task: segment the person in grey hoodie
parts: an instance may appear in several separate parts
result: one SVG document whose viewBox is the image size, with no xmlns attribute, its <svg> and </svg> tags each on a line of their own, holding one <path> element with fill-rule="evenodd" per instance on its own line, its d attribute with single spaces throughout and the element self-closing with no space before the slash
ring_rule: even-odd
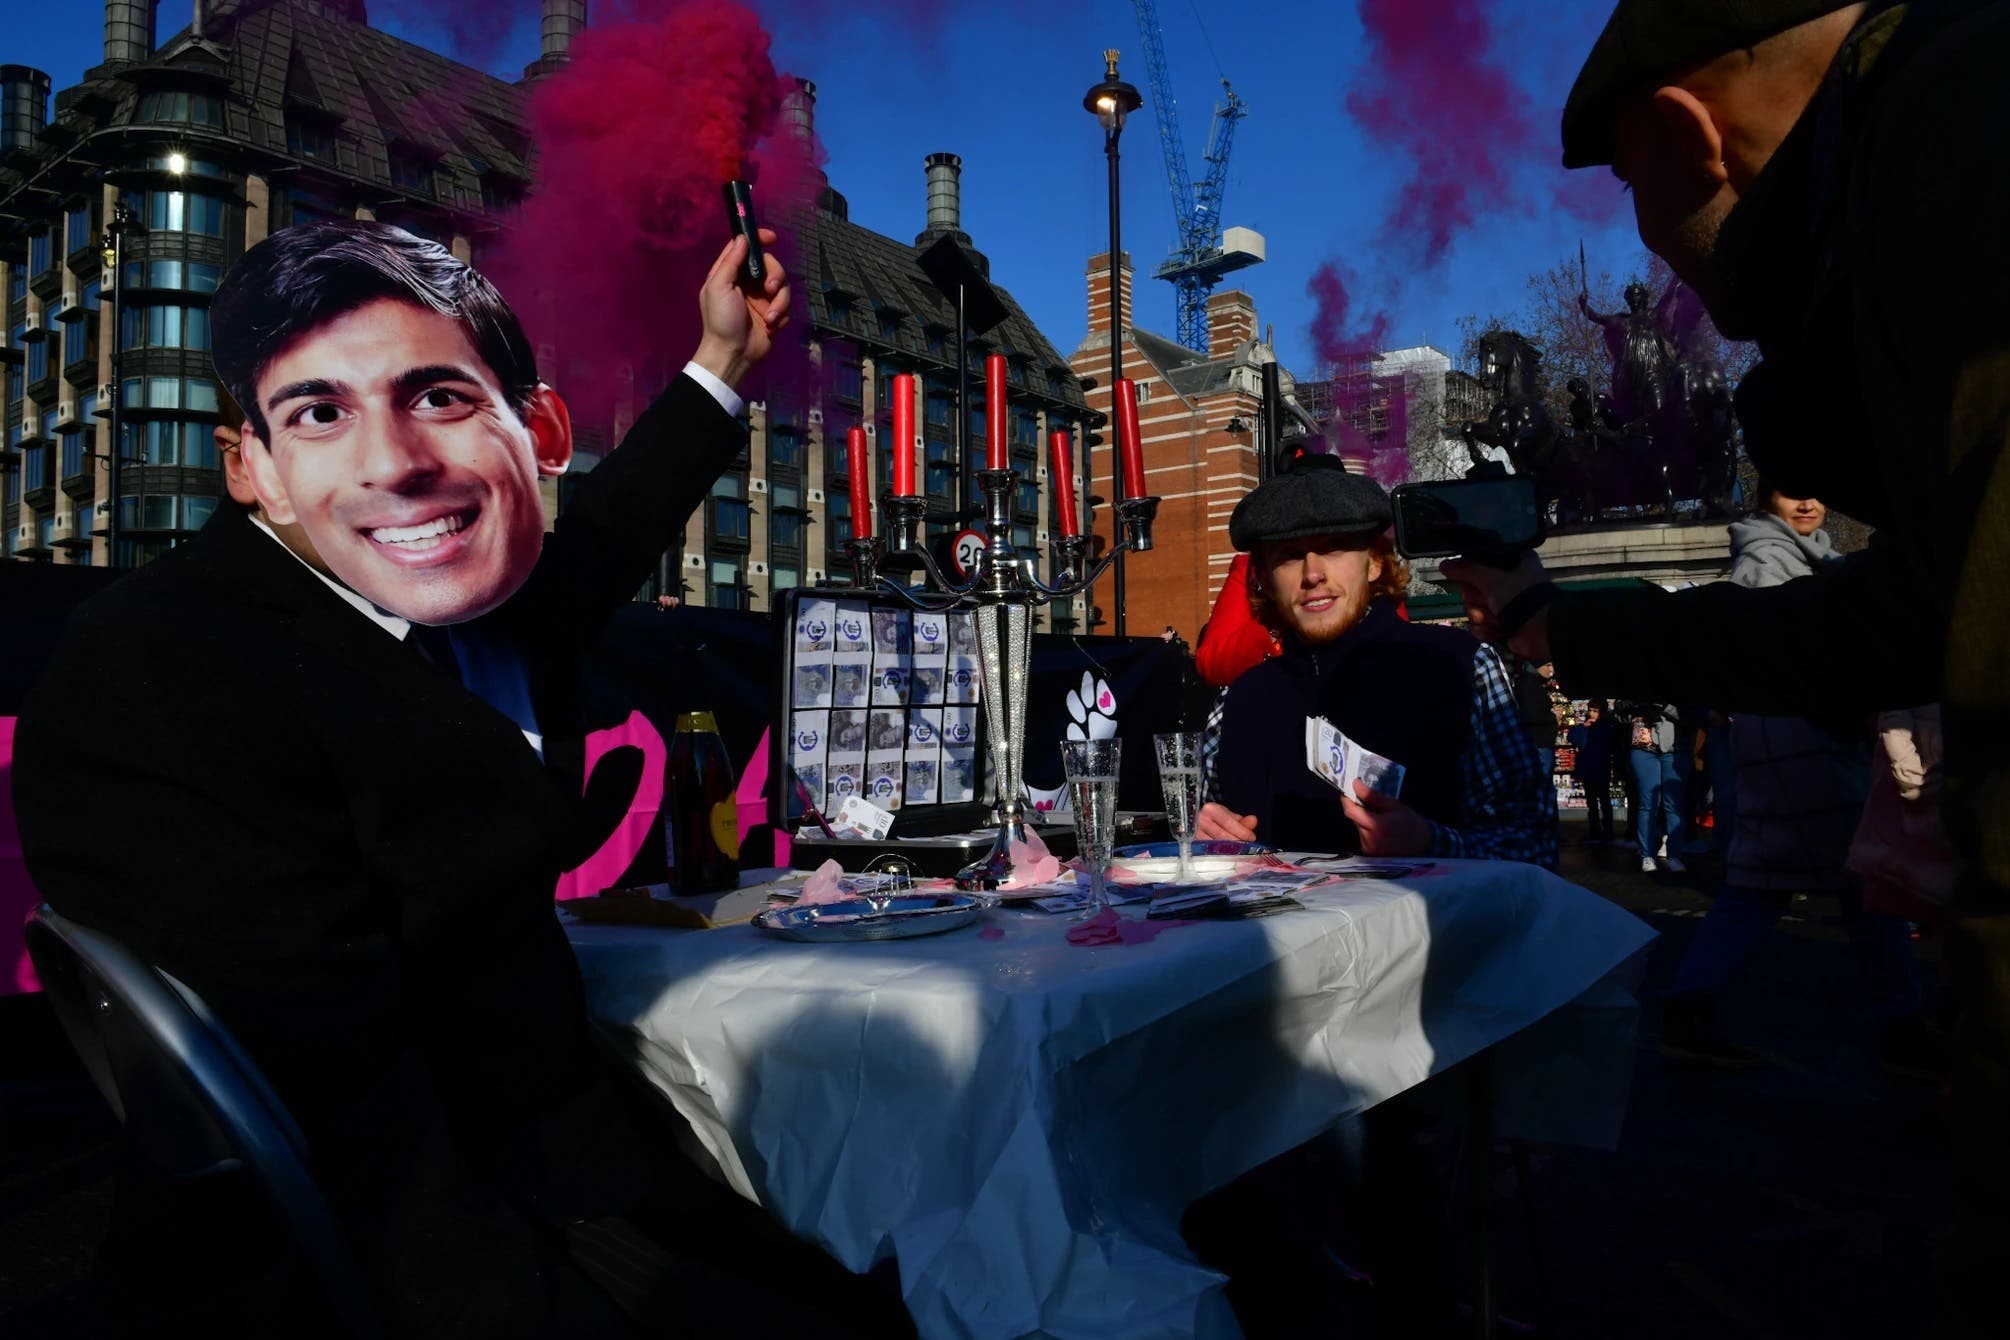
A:
<svg viewBox="0 0 2010 1340">
<path fill-rule="evenodd" d="M 1900 918 L 1864 912 L 1859 881 L 1844 865 L 1869 790 L 1868 748 L 1862 732 L 1835 733 L 1810 720 L 1741 713 L 1732 718 L 1730 740 L 1736 759 L 1737 812 L 1724 883 L 1678 970 L 1663 1013 L 1662 1051 L 1676 1058 L 1729 1066 L 1756 1065 L 1756 1054 L 1723 1038 L 1716 1025 L 1715 998 L 1745 960 L 1766 938 L 1795 893 L 1820 892 L 1839 899 L 1865 984 L 1886 1027 L 1885 1050 L 1911 1049 L 1906 1041 L 1921 1027 L 1921 1000 L 1911 973 L 1909 930 Z M 1839 559 L 1823 526 L 1827 509 L 1818 500 L 1789 498 L 1761 483 L 1762 508 L 1731 526 L 1732 582 L 1745 587 L 1772 587 L 1813 575 Z"/>
</svg>

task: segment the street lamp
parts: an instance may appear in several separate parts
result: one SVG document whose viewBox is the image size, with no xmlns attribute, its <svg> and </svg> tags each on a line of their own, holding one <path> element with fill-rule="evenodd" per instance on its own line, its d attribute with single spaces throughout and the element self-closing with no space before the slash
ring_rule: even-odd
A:
<svg viewBox="0 0 2010 1340">
<path fill-rule="evenodd" d="M 1120 321 L 1120 196 L 1119 139 L 1127 116 L 1143 104 L 1137 88 L 1119 79 L 1117 49 L 1107 49 L 1104 54 L 1106 65 L 1105 78 L 1086 93 L 1083 105 L 1103 126 L 1108 177 L 1109 251 L 1109 297 L 1111 328 L 1111 423 L 1116 422 L 1116 399 L 1123 374 L 1122 328 Z M 1115 567 L 1116 633 L 1121 636 L 1126 632 L 1126 561 L 1120 547 Z M 1120 502 L 1125 498 L 1120 445 L 1113 453 L 1113 497 Z M 1087 443 L 1081 452 L 1084 481 L 1093 492 L 1094 473 Z M 1089 609 L 1094 612 L 1093 588 L 1086 593 Z"/>
<path fill-rule="evenodd" d="M 115 203 L 104 233 L 102 259 L 113 289 L 113 328 L 111 334 L 112 401 L 110 411 L 111 444 L 108 465 L 107 567 L 119 567 L 120 468 L 125 449 L 122 406 L 125 388 L 122 375 L 124 338 L 123 317 L 126 279 L 122 265 L 126 235 L 144 235 L 146 227 L 122 197 Z"/>
<path fill-rule="evenodd" d="M 111 335 L 112 400 L 109 418 L 112 439 L 108 463 L 107 567 L 119 567 L 120 468 L 125 450 L 123 406 L 124 380 L 122 375 L 124 344 L 123 316 L 126 285 L 123 263 L 126 236 L 144 237 L 149 229 L 121 195 L 114 205 L 102 239 L 102 267 L 112 285 L 114 326 Z M 188 169 L 188 157 L 177 149 L 168 153 L 162 162 L 168 172 L 179 179 Z"/>
</svg>

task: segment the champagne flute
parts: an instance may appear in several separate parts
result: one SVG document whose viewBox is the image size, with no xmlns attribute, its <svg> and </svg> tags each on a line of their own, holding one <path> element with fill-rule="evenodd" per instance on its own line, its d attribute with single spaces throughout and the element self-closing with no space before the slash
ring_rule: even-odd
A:
<svg viewBox="0 0 2010 1340">
<path fill-rule="evenodd" d="M 1122 746 L 1117 739 L 1065 741 L 1061 745 L 1066 779 L 1070 787 L 1074 820 L 1080 857 L 1088 864 L 1091 880 L 1088 911 L 1083 915 L 1092 917 L 1109 904 L 1107 892 L 1107 875 L 1113 851 L 1117 786 Z"/>
<path fill-rule="evenodd" d="M 1169 823 L 1179 843 L 1178 881 L 1185 883 L 1192 880 L 1192 848 L 1201 800 L 1201 775 L 1198 733 L 1171 733 L 1155 735 L 1154 741 Z"/>
</svg>

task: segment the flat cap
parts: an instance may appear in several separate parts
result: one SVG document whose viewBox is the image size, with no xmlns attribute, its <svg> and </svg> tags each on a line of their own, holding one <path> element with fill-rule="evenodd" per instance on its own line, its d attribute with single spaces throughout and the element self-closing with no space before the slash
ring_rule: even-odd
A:
<svg viewBox="0 0 2010 1340">
<path fill-rule="evenodd" d="M 1619 0 L 1572 87 L 1562 117 L 1563 164 L 1567 169 L 1610 164 L 1614 156 L 1614 118 L 1621 102 L 1681 69 L 1754 44 L 1767 37 L 1846 6 L 1849 0 Z"/>
<path fill-rule="evenodd" d="M 1391 525 L 1392 513 L 1388 493 L 1368 476 L 1348 473 L 1336 456 L 1309 454 L 1298 457 L 1289 467 L 1258 486 L 1235 506 L 1229 526 L 1231 540 L 1236 550 L 1250 551 L 1260 542 L 1333 534 L 1379 533 Z"/>
</svg>

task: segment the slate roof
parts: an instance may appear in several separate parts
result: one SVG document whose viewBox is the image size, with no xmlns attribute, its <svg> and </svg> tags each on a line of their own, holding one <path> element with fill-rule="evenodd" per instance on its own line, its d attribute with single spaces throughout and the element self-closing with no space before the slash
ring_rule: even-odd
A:
<svg viewBox="0 0 2010 1340">
<path fill-rule="evenodd" d="M 812 258 L 806 285 L 812 322 L 818 334 L 854 342 L 875 356 L 886 354 L 917 367 L 954 368 L 954 306 L 930 281 L 917 262 L 923 247 L 893 239 L 849 220 L 843 197 L 827 190 L 810 229 Z M 1086 403 L 1075 373 L 1005 289 L 995 289 L 1008 312 L 1005 322 L 971 342 L 971 366 L 980 370 L 983 355 L 1002 352 L 1025 368 L 1018 394 L 1051 407 L 1086 412 Z M 881 315 L 898 319 L 890 341 L 881 333 Z M 930 353 L 930 330 L 937 332 L 939 352 Z M 1059 395 L 1051 393 L 1050 378 L 1058 379 Z"/>
<path fill-rule="evenodd" d="M 479 203 L 481 173 L 492 172 L 527 183 L 532 173 L 525 125 L 527 90 L 330 11 L 361 11 L 362 6 L 249 0 L 210 15 L 210 35 L 230 49 L 232 89 L 249 104 L 230 108 L 232 137 L 281 156 L 287 155 L 286 116 L 289 111 L 339 119 L 338 138 L 354 141 L 356 158 L 337 157 L 335 170 L 391 188 L 390 153 L 395 149 L 445 170 L 441 204 Z"/>
</svg>

